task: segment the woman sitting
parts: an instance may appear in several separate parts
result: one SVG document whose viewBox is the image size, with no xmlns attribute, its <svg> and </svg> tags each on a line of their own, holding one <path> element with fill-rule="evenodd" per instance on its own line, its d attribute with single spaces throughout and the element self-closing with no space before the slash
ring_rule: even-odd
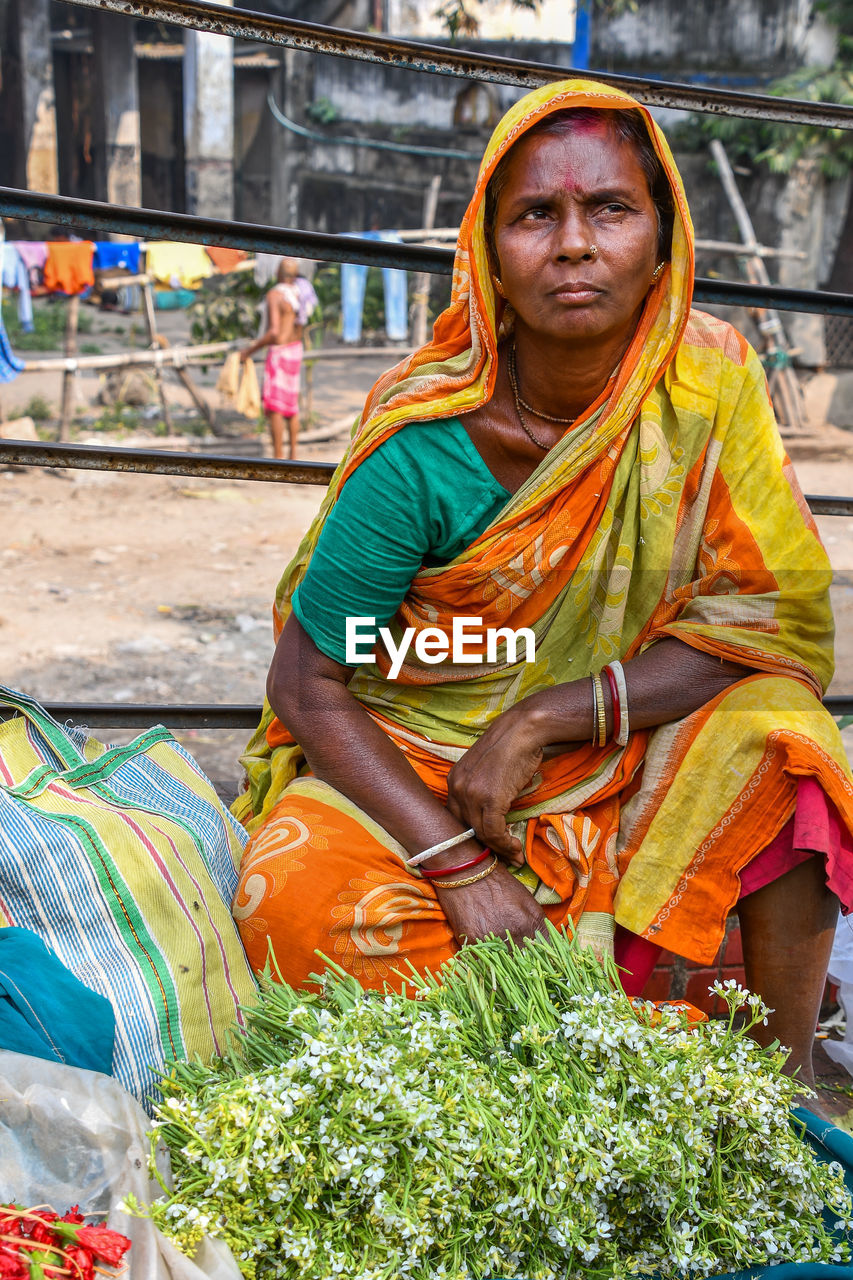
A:
<svg viewBox="0 0 853 1280">
<path fill-rule="evenodd" d="M 569 81 L 534 91 L 511 109 L 491 138 L 460 234 L 451 300 L 428 345 L 378 380 L 317 518 L 280 585 L 275 609 L 279 638 L 268 681 L 269 708 L 244 758 L 250 785 L 234 811 L 251 829 L 234 909 L 252 964 L 262 970 L 271 941 L 282 977 L 298 986 L 320 967 L 318 948 L 370 987 L 399 984 L 407 965 L 435 970 L 468 938 L 533 935 L 545 922 L 573 923 L 581 938 L 626 964 L 628 989 L 640 990 L 661 946 L 703 964 L 713 962 L 734 905 L 741 919 L 748 981 L 776 1011 L 765 1033 L 791 1047 L 790 1068 L 811 1079 L 811 1044 L 839 902 L 851 904 L 853 789 L 839 733 L 819 700 L 832 675 L 831 570 L 776 430 L 760 360 L 732 327 L 692 308 L 692 230 L 682 185 L 665 140 L 644 108 L 622 93 L 593 82 Z M 386 625 L 389 642 L 353 649 L 351 619 L 363 635 Z M 461 619 L 468 619 L 465 651 L 441 660 Z M 525 628 L 535 641 L 535 660 L 504 633 Z"/>
</svg>

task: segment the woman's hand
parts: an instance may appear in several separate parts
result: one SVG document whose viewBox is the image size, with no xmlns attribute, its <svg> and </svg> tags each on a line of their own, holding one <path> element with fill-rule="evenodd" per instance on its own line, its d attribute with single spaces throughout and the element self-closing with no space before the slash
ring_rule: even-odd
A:
<svg viewBox="0 0 853 1280">
<path fill-rule="evenodd" d="M 453 767 L 448 776 L 448 809 L 467 827 L 473 827 L 480 841 L 512 865 L 520 866 L 524 860 L 521 843 L 507 829 L 506 816 L 539 768 L 551 742 L 584 740 L 588 736 L 587 711 L 575 686 L 564 685 L 532 695 L 511 707 L 496 718 Z"/>
<path fill-rule="evenodd" d="M 448 809 L 467 827 L 472 827 L 480 840 L 502 858 L 514 865 L 522 865 L 523 855 L 521 843 L 507 830 L 506 815 L 518 796 L 530 782 L 542 762 L 543 746 L 537 742 L 523 716 L 519 714 L 520 704 L 501 714 L 452 768 L 448 776 Z"/>
<path fill-rule="evenodd" d="M 461 888 L 436 889 L 441 907 L 458 941 L 472 943 L 489 935 L 505 939 L 508 933 L 515 943 L 545 932 L 545 915 L 532 894 L 521 884 L 502 865 L 498 865 L 488 877 L 472 885 Z"/>
</svg>

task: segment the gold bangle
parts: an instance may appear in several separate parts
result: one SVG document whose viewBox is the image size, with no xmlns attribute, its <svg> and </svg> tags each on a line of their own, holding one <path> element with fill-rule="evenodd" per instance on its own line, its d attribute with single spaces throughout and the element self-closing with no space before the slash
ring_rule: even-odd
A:
<svg viewBox="0 0 853 1280">
<path fill-rule="evenodd" d="M 595 706 L 595 721 L 592 744 L 602 748 L 606 742 L 606 719 L 605 704 L 602 681 L 599 673 L 594 673 L 591 677 L 593 683 Z"/>
<path fill-rule="evenodd" d="M 490 864 L 484 870 L 462 880 L 450 881 L 443 881 L 433 880 L 430 882 L 434 887 L 441 888 L 453 888 L 467 886 L 473 884 L 486 878 L 495 870 L 498 864 L 498 858 L 495 856 Z"/>
</svg>

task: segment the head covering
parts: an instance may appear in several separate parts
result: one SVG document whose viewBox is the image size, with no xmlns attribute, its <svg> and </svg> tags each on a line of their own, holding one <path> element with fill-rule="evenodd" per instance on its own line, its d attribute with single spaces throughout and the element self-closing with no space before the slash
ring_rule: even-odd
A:
<svg viewBox="0 0 853 1280">
<path fill-rule="evenodd" d="M 610 443 L 666 368 L 676 350 L 688 318 L 692 295 L 694 264 L 692 224 L 681 179 L 667 143 L 647 108 L 625 93 L 593 81 L 577 79 L 558 82 L 530 93 L 513 106 L 497 125 L 482 160 L 475 190 L 461 225 L 454 265 L 451 304 L 436 320 L 432 341 L 380 378 L 368 396 L 343 473 L 344 479 L 379 443 L 407 422 L 461 414 L 490 400 L 496 379 L 498 335 L 502 302 L 494 290 L 487 254 L 484 220 L 486 187 L 497 165 L 512 146 L 534 125 L 555 112 L 576 108 L 640 112 L 669 182 L 675 211 L 670 266 L 650 292 L 640 324 L 594 431 L 579 441 L 576 430 L 568 457 L 572 474 Z M 591 406 L 585 418 L 591 417 L 597 406 Z M 570 478 L 561 471 L 560 482 Z"/>
<path fill-rule="evenodd" d="M 575 79 L 553 83 L 526 95 L 509 110 L 494 130 L 482 160 L 474 193 L 461 224 L 454 265 L 450 306 L 436 319 L 432 340 L 379 378 L 371 390 L 354 429 L 352 441 L 331 482 L 320 511 L 278 586 L 275 621 L 279 629 L 289 611 L 289 599 L 302 577 L 325 518 L 348 476 L 384 440 L 411 422 L 453 417 L 473 410 L 492 398 L 498 366 L 498 342 L 503 301 L 495 291 L 489 266 L 485 230 L 485 193 L 492 174 L 507 151 L 534 125 L 555 112 L 576 108 L 640 112 L 668 180 L 673 200 L 674 218 L 670 263 L 650 290 L 635 334 L 605 395 L 578 419 L 572 432 L 557 443 L 516 493 L 489 534 L 501 535 L 513 524 L 521 523 L 605 452 L 631 426 L 643 402 L 676 353 L 690 314 L 694 273 L 693 230 L 682 182 L 667 142 L 647 108 L 626 93 L 591 80 Z"/>
</svg>

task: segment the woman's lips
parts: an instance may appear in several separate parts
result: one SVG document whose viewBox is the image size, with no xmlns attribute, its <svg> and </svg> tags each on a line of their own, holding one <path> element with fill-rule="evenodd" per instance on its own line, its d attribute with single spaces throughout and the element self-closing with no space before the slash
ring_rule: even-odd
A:
<svg viewBox="0 0 853 1280">
<path fill-rule="evenodd" d="M 551 295 L 564 302 L 580 304 L 590 302 L 600 295 L 601 290 L 586 282 L 575 282 L 561 285 L 551 292 Z"/>
</svg>

